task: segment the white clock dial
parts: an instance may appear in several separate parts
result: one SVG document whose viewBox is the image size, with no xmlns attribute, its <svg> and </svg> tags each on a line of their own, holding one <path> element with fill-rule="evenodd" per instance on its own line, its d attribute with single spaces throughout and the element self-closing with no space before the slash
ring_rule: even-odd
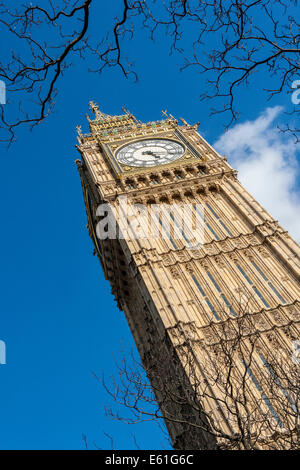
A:
<svg viewBox="0 0 300 470">
<path fill-rule="evenodd" d="M 169 163 L 181 157 L 185 151 L 184 146 L 178 142 L 167 139 L 146 139 L 140 141 L 134 142 L 124 146 L 117 152 L 116 157 L 120 163 L 130 166 L 139 167 L 150 167 Z"/>
</svg>

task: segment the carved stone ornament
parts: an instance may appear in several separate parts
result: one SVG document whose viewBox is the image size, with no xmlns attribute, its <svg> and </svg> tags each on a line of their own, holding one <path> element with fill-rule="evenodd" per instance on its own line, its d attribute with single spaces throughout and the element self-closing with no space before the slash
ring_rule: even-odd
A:
<svg viewBox="0 0 300 470">
<path fill-rule="evenodd" d="M 180 273 L 177 267 L 173 266 L 169 268 L 171 273 L 172 277 L 176 279 L 179 278 L 180 278 Z"/>
<path fill-rule="evenodd" d="M 222 258 L 220 257 L 216 257 L 214 259 L 216 264 L 218 264 L 216 265 L 222 269 L 225 269 L 226 267 L 226 266 Z"/>
<path fill-rule="evenodd" d="M 173 264 L 174 264 L 175 261 L 173 255 L 169 254 L 163 254 L 162 257 L 162 259 L 164 266 L 169 266 Z"/>
</svg>

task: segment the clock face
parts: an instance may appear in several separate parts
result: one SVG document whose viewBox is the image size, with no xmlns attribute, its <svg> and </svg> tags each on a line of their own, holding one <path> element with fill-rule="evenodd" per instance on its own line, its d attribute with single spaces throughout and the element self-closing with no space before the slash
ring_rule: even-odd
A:
<svg viewBox="0 0 300 470">
<path fill-rule="evenodd" d="M 150 167 L 169 163 L 179 158 L 184 154 L 185 150 L 183 145 L 175 141 L 166 139 L 147 139 L 131 143 L 123 147 L 117 152 L 116 157 L 119 162 L 125 165 L 137 167 Z"/>
</svg>

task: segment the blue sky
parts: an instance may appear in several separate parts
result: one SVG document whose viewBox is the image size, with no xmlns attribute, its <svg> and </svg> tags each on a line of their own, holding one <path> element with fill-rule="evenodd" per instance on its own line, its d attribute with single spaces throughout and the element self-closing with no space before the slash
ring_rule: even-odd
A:
<svg viewBox="0 0 300 470">
<path fill-rule="evenodd" d="M 146 34 L 140 33 L 138 40 L 128 44 L 128 51 L 135 59 L 135 67 L 139 74 L 139 81 L 126 80 L 119 69 L 108 69 L 101 75 L 88 73 L 88 63 L 77 60 L 59 83 L 59 93 L 54 113 L 34 131 L 20 130 L 17 142 L 7 151 L 1 148 L 1 171 L 0 199 L 2 220 L 0 250 L 1 256 L 0 339 L 5 341 L 7 349 L 7 365 L 0 365 L 0 449 L 83 449 L 82 433 L 86 435 L 90 449 L 95 444 L 109 450 L 111 445 L 104 433 L 112 435 L 115 449 L 134 449 L 133 432 L 140 447 L 144 449 L 169 448 L 164 436 L 153 423 L 144 423 L 134 427 L 108 420 L 105 416 L 103 405 L 108 403 L 107 394 L 92 375 L 93 371 L 100 374 L 104 371 L 108 376 L 116 372 L 113 355 L 118 356 L 122 343 L 130 350 L 133 342 L 123 315 L 117 308 L 96 258 L 88 234 L 79 178 L 74 161 L 77 157 L 75 125 L 81 125 L 87 130 L 85 117 L 90 99 L 98 102 L 102 111 L 111 114 L 119 114 L 123 105 L 142 121 L 161 119 L 161 108 L 192 123 L 200 121 L 200 130 L 210 143 L 214 143 L 240 169 L 243 181 L 271 211 L 279 214 L 298 240 L 300 236 L 299 224 L 295 222 L 295 211 L 299 213 L 299 156 L 289 139 L 276 133 L 276 125 L 289 105 L 289 97 L 285 95 L 267 103 L 257 84 L 268 79 L 264 73 L 259 75 L 255 86 L 240 92 L 240 106 L 243 113 L 240 124 L 224 135 L 223 116 L 210 118 L 209 105 L 198 100 L 205 84 L 195 68 L 179 72 L 180 56 L 170 56 L 167 42 L 161 34 L 154 43 L 148 41 Z M 106 27 L 113 13 L 107 5 L 107 12 L 95 6 L 91 35 Z M 283 184 L 285 189 L 278 202 L 272 197 Z M 266 171 L 266 180 L 259 182 L 257 176 Z"/>
</svg>

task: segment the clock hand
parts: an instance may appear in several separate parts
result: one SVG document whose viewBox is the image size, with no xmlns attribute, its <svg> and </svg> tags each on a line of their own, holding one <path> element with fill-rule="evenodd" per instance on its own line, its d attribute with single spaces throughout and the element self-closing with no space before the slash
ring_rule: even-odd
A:
<svg viewBox="0 0 300 470">
<path fill-rule="evenodd" d="M 155 152 L 155 153 L 152 151 L 146 151 L 142 152 L 142 155 L 149 155 L 153 156 L 157 158 L 159 158 L 159 155 L 165 155 L 165 153 L 163 152 Z"/>
</svg>

